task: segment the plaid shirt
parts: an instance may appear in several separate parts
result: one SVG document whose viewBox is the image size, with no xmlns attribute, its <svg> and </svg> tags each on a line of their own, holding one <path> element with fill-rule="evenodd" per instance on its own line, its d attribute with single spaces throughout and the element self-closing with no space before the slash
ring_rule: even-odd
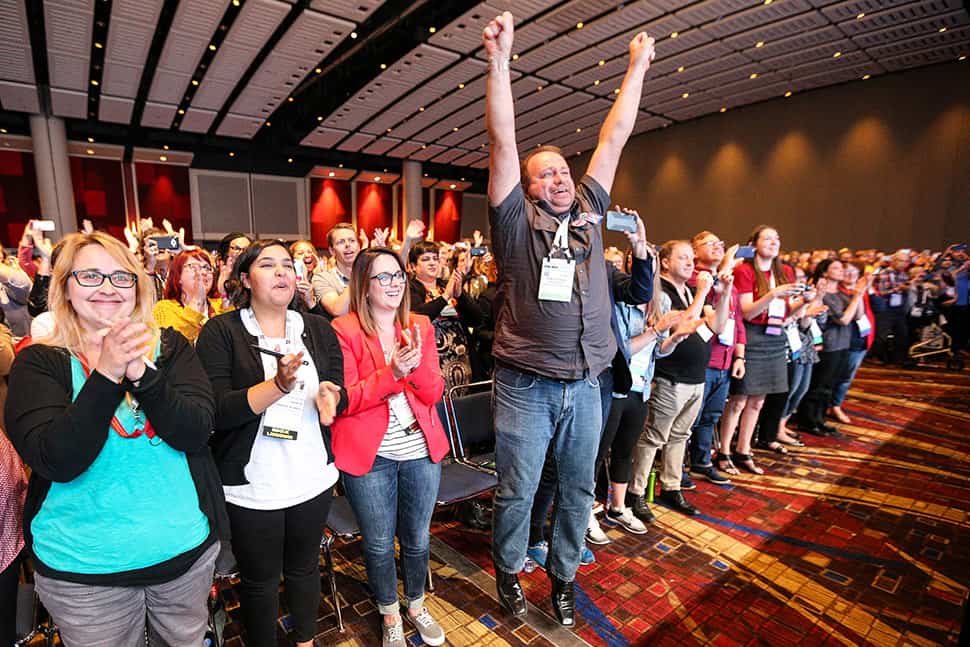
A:
<svg viewBox="0 0 970 647">
<path fill-rule="evenodd" d="M 906 283 L 909 279 L 909 275 L 905 272 L 887 269 L 875 275 L 872 287 L 875 294 L 881 297 L 887 298 L 893 292 L 893 288 Z"/>
</svg>

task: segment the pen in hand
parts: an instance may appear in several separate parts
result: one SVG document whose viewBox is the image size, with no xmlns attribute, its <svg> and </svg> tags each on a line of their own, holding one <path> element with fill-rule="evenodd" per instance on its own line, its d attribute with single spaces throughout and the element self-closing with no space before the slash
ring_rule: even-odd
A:
<svg viewBox="0 0 970 647">
<path fill-rule="evenodd" d="M 279 359 L 283 358 L 285 354 L 273 350 L 267 349 L 262 347 L 257 344 L 252 344 L 252 347 L 259 352 L 269 355 L 275 358 Z M 301 365 L 307 365 L 309 364 L 308 360 L 303 360 Z"/>
</svg>

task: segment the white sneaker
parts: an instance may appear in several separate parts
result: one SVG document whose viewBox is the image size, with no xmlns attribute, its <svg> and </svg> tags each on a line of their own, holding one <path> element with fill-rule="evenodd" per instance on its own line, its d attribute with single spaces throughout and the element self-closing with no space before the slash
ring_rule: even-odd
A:
<svg viewBox="0 0 970 647">
<path fill-rule="evenodd" d="M 624 507 L 618 510 L 608 507 L 606 513 L 606 521 L 622 527 L 631 533 L 640 535 L 646 533 L 647 529 L 644 523 L 634 515 L 630 508 Z"/>
<path fill-rule="evenodd" d="M 398 620 L 394 625 L 389 625 L 382 623 L 382 647 L 404 647 L 408 646 L 405 640 L 403 624 L 399 617 Z"/>
<path fill-rule="evenodd" d="M 595 513 L 591 512 L 590 515 L 588 527 L 586 533 L 586 538 L 588 542 L 598 545 L 603 545 L 607 544 L 611 541 L 602 529 L 596 517 Z"/>
<path fill-rule="evenodd" d="M 424 644 L 431 646 L 438 646 L 444 644 L 445 640 L 445 634 L 439 624 L 435 621 L 426 608 L 422 608 L 416 617 L 412 617 L 408 614 L 404 614 L 415 628 L 420 636 Z"/>
</svg>

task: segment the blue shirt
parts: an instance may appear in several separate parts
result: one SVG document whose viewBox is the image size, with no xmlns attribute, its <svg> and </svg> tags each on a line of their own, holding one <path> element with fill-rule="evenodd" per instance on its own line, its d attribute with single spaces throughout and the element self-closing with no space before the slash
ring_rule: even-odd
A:
<svg viewBox="0 0 970 647">
<path fill-rule="evenodd" d="M 970 271 L 965 270 L 957 275 L 955 279 L 956 297 L 955 305 L 962 306 L 968 306 L 968 290 L 970 290 Z"/>
<path fill-rule="evenodd" d="M 144 433 L 136 438 L 125 438 L 109 428 L 104 448 L 87 470 L 70 482 L 52 482 L 44 502 L 31 524 L 34 554 L 49 568 L 63 572 L 83 574 L 110 574 L 149 567 L 168 560 L 199 546 L 210 534 L 208 519 L 200 509 L 198 497 L 185 454 L 170 447 L 158 437 L 150 440 Z M 134 415 L 126 400 L 122 400 L 114 414 L 130 434 L 134 429 Z M 79 359 L 71 357 L 74 400 L 87 380 Z"/>
</svg>

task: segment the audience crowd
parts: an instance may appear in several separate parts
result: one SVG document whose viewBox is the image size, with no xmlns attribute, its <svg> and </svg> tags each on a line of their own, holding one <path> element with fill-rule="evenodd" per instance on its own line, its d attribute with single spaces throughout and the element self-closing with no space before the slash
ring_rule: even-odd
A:
<svg viewBox="0 0 970 647">
<path fill-rule="evenodd" d="M 1 253 L 0 287 L 0 644 L 12 644 L 17 581 L 28 570 L 66 645 L 137 644 L 146 631 L 171 645 L 201 644 L 209 588 L 220 547 L 237 560 L 246 645 L 274 645 L 281 578 L 297 646 L 312 645 L 320 593 L 318 553 L 335 488 L 342 490 L 359 522 L 368 584 L 382 618 L 384 645 L 403 646 L 405 619 L 430 646 L 444 643 L 445 633 L 424 604 L 431 520 L 449 440 L 436 406 L 449 388 L 493 379 L 496 485 L 491 543 L 499 601 L 514 616 L 528 611 L 517 573 L 539 565 L 550 574 L 553 612 L 564 626 L 574 624 L 576 569 L 596 559 L 589 546 L 610 543 L 599 522 L 639 535 L 647 531 L 656 471 L 661 503 L 688 516 L 700 513 L 685 495 L 699 478 L 721 486 L 743 471 L 760 476 L 755 450 L 785 454 L 816 436 L 841 437 L 834 423 L 851 423 L 842 403 L 865 356 L 891 366 L 911 362 L 910 348 L 946 337 L 955 355 L 967 350 L 969 262 L 965 243 L 934 250 L 785 250 L 781 231 L 759 224 L 745 241 L 727 241 L 708 230 L 652 246 L 637 211 L 616 208 L 630 219 L 628 251 L 604 246 L 602 224 L 621 151 L 631 132 L 654 42 L 641 33 L 630 44 L 630 65 L 584 177 L 575 182 L 558 148 L 543 147 L 518 160 L 509 72 L 513 19 L 507 12 L 486 26 L 490 232 L 452 243 L 426 240 L 423 223 L 413 220 L 397 241 L 385 230 L 358 233 L 350 222 L 334 225 L 321 252 L 309 241 L 256 240 L 235 231 L 211 252 L 148 220 L 131 224 L 124 243 L 86 225 L 54 245 L 31 220 L 14 254 Z M 157 238 L 175 236 L 178 249 L 160 251 Z"/>
</svg>

